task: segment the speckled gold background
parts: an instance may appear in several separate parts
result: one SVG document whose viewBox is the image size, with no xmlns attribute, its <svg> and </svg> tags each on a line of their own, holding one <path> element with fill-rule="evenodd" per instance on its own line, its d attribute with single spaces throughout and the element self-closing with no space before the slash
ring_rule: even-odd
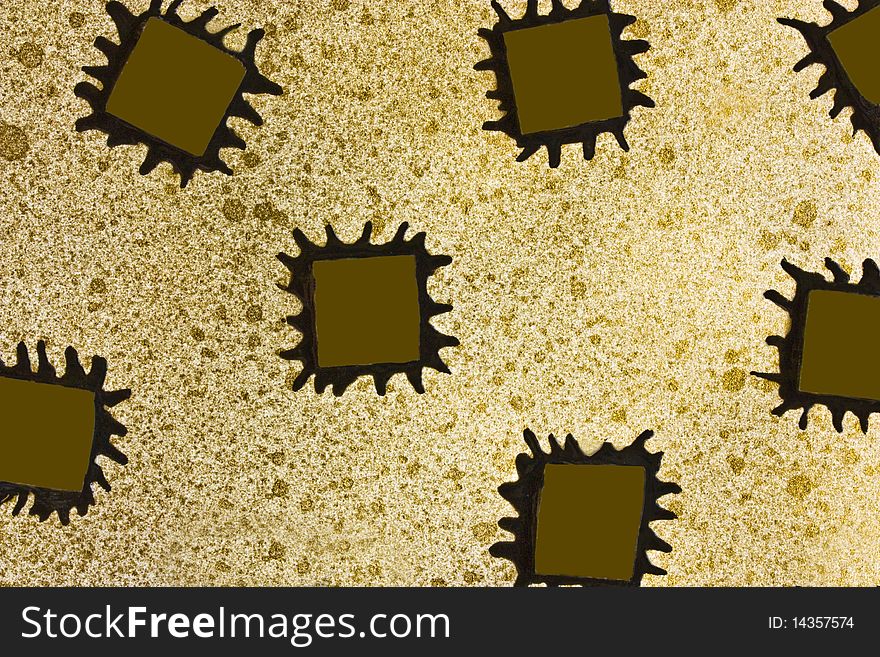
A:
<svg viewBox="0 0 880 657">
<path fill-rule="evenodd" d="M 661 477 L 679 482 L 684 493 L 665 502 L 682 517 L 654 526 L 675 551 L 652 556 L 670 575 L 645 578 L 644 585 L 877 585 L 880 535 L 880 425 L 863 437 L 851 416 L 841 437 L 832 430 L 827 410 L 814 409 L 808 431 L 798 432 L 795 412 L 779 420 L 768 413 L 779 400 L 773 387 L 746 375 L 749 369 L 775 369 L 776 356 L 763 337 L 786 330 L 786 314 L 761 297 L 769 286 L 790 294 L 794 286 L 777 264 L 782 257 L 815 271 L 829 254 L 851 268 L 880 253 L 878 240 L 880 160 L 863 134 L 851 139 L 848 114 L 829 120 L 830 97 L 809 101 L 820 67 L 795 75 L 790 68 L 807 50 L 799 34 L 776 23 L 778 15 L 829 21 L 818 0 L 613 1 L 614 10 L 639 16 L 626 35 L 649 39 L 653 50 L 637 59 L 650 77 L 636 85 L 658 102 L 654 110 L 637 109 L 628 130 L 629 155 L 603 134 L 595 160 L 585 164 L 576 145 L 565 149 L 560 169 L 549 170 L 544 152 L 519 165 L 510 139 L 480 129 L 497 111 L 483 96 L 494 76 L 471 69 L 489 50 L 475 32 L 495 21 L 487 0 L 406 2 L 222 0 L 214 27 L 242 21 L 235 45 L 253 25 L 269 28 L 257 60 L 287 94 L 250 97 L 267 124 L 232 122 L 250 148 L 224 152 L 237 175 L 199 174 L 184 192 L 167 164 L 146 178 L 137 174 L 143 147 L 106 148 L 101 133 L 77 134 L 72 125 L 89 107 L 72 93 L 82 65 L 104 62 L 91 41 L 116 34 L 101 1 L 44 3 L 24 0 L 0 7 L 0 352 L 12 361 L 16 341 L 48 340 L 50 355 L 60 365 L 67 344 L 109 360 L 108 387 L 132 387 L 134 396 L 114 412 L 130 431 L 116 442 L 132 460 L 127 467 L 103 463 L 114 490 L 68 528 L 1 510 L 0 582 L 7 584 L 186 585 L 503 585 L 513 581 L 513 566 L 488 556 L 488 545 L 506 536 L 494 524 L 511 510 L 495 488 L 512 477 L 522 429 L 575 435 L 590 452 L 606 439 L 621 448 L 647 427 L 658 432 L 648 447 L 666 452 Z M 317 240 L 326 221 L 351 241 L 370 218 L 388 240 L 402 220 L 428 232 L 428 248 L 456 259 L 430 282 L 431 295 L 456 307 L 435 323 L 463 344 L 442 352 L 454 375 L 426 374 L 427 394 L 419 397 L 400 376 L 383 399 L 362 379 L 341 398 L 288 388 L 299 367 L 275 355 L 299 339 L 280 319 L 298 308 L 275 284 L 286 279 L 275 253 L 296 250 L 289 232 L 296 225 Z M 209 3 L 190 0 L 180 13 L 191 18 Z"/>
</svg>

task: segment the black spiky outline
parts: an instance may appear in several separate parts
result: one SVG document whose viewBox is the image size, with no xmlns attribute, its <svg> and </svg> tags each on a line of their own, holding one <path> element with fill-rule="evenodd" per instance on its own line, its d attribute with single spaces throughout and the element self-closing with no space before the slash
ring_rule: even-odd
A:
<svg viewBox="0 0 880 657">
<path fill-rule="evenodd" d="M 630 446 L 618 451 L 610 443 L 606 443 L 592 456 L 586 455 L 570 433 L 562 447 L 553 434 L 549 435 L 550 453 L 543 451 L 535 434 L 527 429 L 523 434 L 531 453 L 520 453 L 516 459 L 518 481 L 501 484 L 497 491 L 517 510 L 518 517 L 504 517 L 498 523 L 500 528 L 514 535 L 514 541 L 496 542 L 489 549 L 491 556 L 510 560 L 518 570 L 514 586 L 528 586 L 533 584 L 598 586 L 602 585 L 639 586 L 644 574 L 665 575 L 666 571 L 650 562 L 647 552 L 651 550 L 670 552 L 672 547 L 655 535 L 649 524 L 654 521 L 675 519 L 677 515 L 659 505 L 659 497 L 682 492 L 677 484 L 661 481 L 657 477 L 664 452 L 650 453 L 644 445 L 654 435 L 652 431 L 644 431 Z M 626 581 L 564 576 L 549 576 L 537 574 L 534 567 L 535 541 L 540 493 L 544 484 L 544 472 L 546 464 L 603 465 L 641 466 L 646 469 L 644 501 L 632 579 Z"/>
<path fill-rule="evenodd" d="M 655 107 L 654 101 L 645 94 L 630 88 L 631 84 L 648 76 L 635 63 L 632 56 L 646 52 L 650 46 L 646 40 L 623 40 L 622 31 L 637 19 L 633 16 L 611 12 L 609 0 L 582 0 L 578 8 L 568 9 L 558 0 L 552 0 L 552 10 L 546 15 L 538 14 L 538 0 L 529 0 L 524 17 L 512 20 L 496 0 L 490 3 L 500 19 L 492 29 L 480 28 L 479 35 L 489 43 L 491 57 L 476 64 L 475 70 L 492 70 L 496 77 L 496 89 L 486 92 L 486 98 L 499 101 L 499 109 L 505 114 L 501 119 L 488 121 L 483 124 L 483 130 L 503 132 L 513 139 L 522 151 L 516 160 L 520 162 L 525 161 L 544 146 L 548 149 L 550 168 L 559 167 L 562 144 L 582 143 L 584 158 L 589 161 L 594 157 L 597 137 L 604 132 L 613 133 L 624 152 L 631 149 L 623 133 L 635 107 Z M 593 16 L 602 14 L 608 15 L 613 49 L 615 54 L 624 115 L 620 117 L 586 123 L 563 129 L 524 134 L 520 130 L 511 75 L 507 61 L 504 34 L 511 31 Z"/>
<path fill-rule="evenodd" d="M 778 349 L 779 357 L 779 373 L 750 372 L 755 376 L 777 383 L 782 403 L 770 412 L 779 417 L 790 410 L 802 409 L 799 427 L 804 431 L 808 425 L 808 415 L 811 408 L 818 404 L 826 406 L 831 413 L 833 425 L 837 432 L 843 433 L 843 421 L 847 411 L 857 416 L 862 432 L 867 433 L 869 426 L 869 416 L 880 411 L 880 401 L 810 393 L 798 390 L 809 295 L 813 290 L 827 290 L 873 296 L 880 296 L 880 270 L 874 260 L 866 259 L 863 264 L 863 274 L 859 283 L 850 283 L 850 276 L 838 263 L 826 257 L 824 265 L 831 272 L 833 280 L 829 281 L 821 273 L 807 272 L 782 259 L 781 267 L 795 280 L 796 288 L 793 299 L 789 300 L 776 290 L 768 290 L 763 296 L 787 312 L 790 318 L 790 329 L 785 337 L 774 335 L 766 338 L 766 343 Z"/>
<path fill-rule="evenodd" d="M 111 487 L 104 475 L 103 470 L 96 460 L 97 456 L 104 456 L 122 465 L 129 463 L 127 457 L 111 443 L 111 435 L 126 436 L 127 428 L 114 419 L 106 409 L 113 407 L 129 398 L 131 393 L 129 389 L 105 391 L 103 387 L 107 371 L 107 361 L 102 357 L 94 356 L 88 374 L 82 366 L 76 350 L 72 347 L 65 349 L 66 371 L 60 378 L 46 355 L 45 341 L 37 342 L 38 366 L 36 371 L 32 370 L 30 358 L 26 345 L 22 342 L 17 345 L 17 364 L 7 366 L 0 360 L 0 376 L 10 378 L 76 388 L 93 392 L 95 396 L 95 426 L 89 464 L 82 490 L 78 492 L 62 491 L 5 482 L 0 482 L 0 505 L 16 497 L 18 498 L 11 514 L 18 515 L 26 505 L 29 495 L 33 495 L 33 503 L 29 511 L 29 515 L 36 515 L 42 523 L 55 511 L 63 525 L 69 524 L 71 510 L 75 508 L 80 516 L 84 516 L 95 501 L 91 484 L 96 483 L 109 492 Z"/>
<path fill-rule="evenodd" d="M 830 33 L 880 5 L 880 0 L 859 0 L 858 8 L 851 12 L 832 0 L 825 0 L 822 6 L 834 16 L 831 23 L 825 26 L 788 18 L 778 18 L 778 22 L 799 31 L 809 45 L 810 53 L 796 64 L 792 70 L 799 72 L 814 64 L 822 64 L 827 68 L 819 79 L 817 86 L 810 94 L 810 99 L 816 99 L 830 91 L 835 90 L 834 103 L 829 113 L 830 118 L 836 118 L 847 105 L 853 109 L 851 120 L 854 136 L 860 129 L 867 134 L 877 152 L 880 153 L 880 107 L 864 98 L 850 79 L 828 39 Z"/>
<path fill-rule="evenodd" d="M 230 147 L 245 150 L 246 144 L 226 123 L 231 116 L 243 118 L 258 126 L 263 124 L 262 116 L 243 98 L 243 93 L 280 95 L 284 90 L 259 72 L 255 60 L 256 47 L 265 34 L 264 30 L 256 29 L 249 32 L 244 48 L 240 51 L 229 50 L 223 43 L 223 38 L 241 24 L 233 24 L 214 33 L 208 31 L 207 25 L 219 12 L 213 6 L 191 21 L 185 21 L 175 12 L 183 0 L 173 0 L 166 11 L 162 13 L 162 0 L 152 0 L 149 9 L 135 16 L 122 4 L 114 0 L 105 6 L 116 26 L 120 41 L 118 45 L 99 35 L 93 45 L 107 57 L 108 64 L 101 66 L 83 66 L 82 70 L 102 83 L 102 90 L 88 82 L 81 82 L 75 86 L 75 94 L 90 104 L 93 113 L 76 121 L 76 131 L 99 130 L 107 133 L 107 146 L 145 144 L 149 150 L 139 170 L 141 175 L 149 174 L 161 161 L 168 161 L 181 178 L 181 188 L 185 187 L 198 169 L 208 172 L 219 171 L 230 176 L 233 172 L 220 156 L 220 149 Z M 195 156 L 139 129 L 106 112 L 106 104 L 116 82 L 148 19 L 156 17 L 205 42 L 240 61 L 245 68 L 245 75 L 203 155 Z"/>
<path fill-rule="evenodd" d="M 385 395 L 388 381 L 394 374 L 404 373 L 416 391 L 423 395 L 422 369 L 426 367 L 448 374 L 450 370 L 440 357 L 439 349 L 460 345 L 457 338 L 440 333 L 430 323 L 431 318 L 452 311 L 452 305 L 435 303 L 427 291 L 427 279 L 439 268 L 450 264 L 453 258 L 443 255 L 430 255 L 425 246 L 426 233 L 420 232 L 409 240 L 405 239 L 408 223 L 402 223 L 391 241 L 384 244 L 371 244 L 372 222 L 367 222 L 359 239 L 350 245 L 341 241 L 329 224 L 325 228 L 327 238 L 326 247 L 311 242 L 299 228 L 293 230 L 293 237 L 301 252 L 296 258 L 281 252 L 277 257 L 291 273 L 290 283 L 286 287 L 279 284 L 281 289 L 292 294 L 302 302 L 303 310 L 298 314 L 287 318 L 287 323 L 302 334 L 302 340 L 295 348 L 280 352 L 283 359 L 301 361 L 303 369 L 293 383 L 293 390 L 300 390 L 313 374 L 315 390 L 320 393 L 332 385 L 334 395 L 339 396 L 360 376 L 372 376 L 378 395 Z M 407 363 L 391 363 L 325 368 L 318 366 L 314 300 L 315 283 L 311 266 L 315 261 L 411 254 L 415 257 L 420 315 L 420 360 Z"/>
</svg>

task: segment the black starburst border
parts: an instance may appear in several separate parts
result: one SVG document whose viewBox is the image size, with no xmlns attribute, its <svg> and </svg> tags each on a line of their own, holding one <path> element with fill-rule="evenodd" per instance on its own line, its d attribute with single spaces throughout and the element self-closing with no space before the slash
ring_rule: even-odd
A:
<svg viewBox="0 0 880 657">
<path fill-rule="evenodd" d="M 793 71 L 799 72 L 814 64 L 822 64 L 827 68 L 819 79 L 817 86 L 810 94 L 810 99 L 816 99 L 830 91 L 835 90 L 834 102 L 829 114 L 832 119 L 837 117 L 846 106 L 854 109 L 850 119 L 853 127 L 853 136 L 861 129 L 867 134 L 877 152 L 880 153 L 880 107 L 864 98 L 850 79 L 828 39 L 830 33 L 880 5 L 880 0 L 860 0 L 858 8 L 851 12 L 833 0 L 825 0 L 822 5 L 833 17 L 831 23 L 825 26 L 789 18 L 778 18 L 778 22 L 799 31 L 809 45 L 810 53 L 794 65 Z"/>
<path fill-rule="evenodd" d="M 486 98 L 499 101 L 499 109 L 505 114 L 501 119 L 486 121 L 483 125 L 483 130 L 503 132 L 513 139 L 522 151 L 516 160 L 520 162 L 525 161 L 543 146 L 547 148 L 550 168 L 560 166 L 562 144 L 582 143 L 584 158 L 589 161 L 594 157 L 597 137 L 604 132 L 613 133 L 624 152 L 631 150 L 623 132 L 634 108 L 640 106 L 654 108 L 655 102 L 645 94 L 630 88 L 631 84 L 648 76 L 635 63 L 632 56 L 649 51 L 649 42 L 642 40 L 623 40 L 622 31 L 637 20 L 634 16 L 612 12 L 609 0 L 582 0 L 578 8 L 568 9 L 558 0 L 552 0 L 552 10 L 544 16 L 538 13 L 538 0 L 529 0 L 524 17 L 512 20 L 496 0 L 492 0 L 491 4 L 499 19 L 492 29 L 480 28 L 479 35 L 489 43 L 491 57 L 476 64 L 475 70 L 492 70 L 496 77 L 496 89 L 486 92 Z M 507 61 L 504 34 L 510 31 L 556 23 L 602 14 L 607 15 L 610 23 L 612 44 L 615 54 L 624 112 L 623 116 L 600 121 L 590 122 L 564 129 L 525 134 L 520 131 L 511 75 Z"/>
<path fill-rule="evenodd" d="M 102 83 L 102 90 L 88 82 L 80 82 L 74 89 L 76 95 L 89 103 L 93 113 L 76 121 L 76 131 L 100 130 L 107 133 L 107 146 L 145 144 L 149 150 L 139 170 L 141 175 L 147 175 L 162 161 L 168 161 L 181 178 L 180 187 L 185 188 L 197 169 L 207 172 L 218 171 L 230 176 L 234 171 L 221 159 L 220 149 L 230 147 L 245 150 L 246 144 L 226 123 L 231 116 L 243 118 L 258 126 L 263 124 L 262 116 L 243 97 L 243 93 L 282 95 L 282 88 L 261 74 L 256 66 L 255 53 L 257 45 L 266 33 L 261 28 L 250 31 L 242 51 L 232 51 L 223 44 L 224 37 L 241 25 L 234 24 L 213 33 L 208 31 L 207 25 L 219 12 L 213 6 L 189 22 L 184 21 L 176 12 L 183 0 L 173 0 L 166 11 L 162 13 L 162 0 L 152 0 L 149 9 L 135 16 L 122 4 L 114 0 L 105 6 L 116 26 L 120 41 L 118 45 L 99 35 L 93 44 L 107 57 L 108 64 L 100 66 L 83 66 L 82 70 Z M 106 105 L 114 85 L 138 39 L 147 20 L 154 17 L 158 18 L 205 42 L 240 61 L 246 71 L 243 79 L 203 155 L 195 156 L 147 133 L 106 112 Z"/>
<path fill-rule="evenodd" d="M 660 468 L 663 452 L 652 453 L 647 451 L 645 444 L 655 433 L 645 430 L 630 446 L 618 451 L 610 443 L 606 443 L 592 456 L 586 455 L 570 433 L 561 447 L 554 435 L 549 435 L 550 453 L 543 451 L 535 434 L 527 429 L 523 435 L 531 453 L 520 453 L 515 460 L 519 480 L 500 485 L 498 491 L 517 511 L 519 517 L 504 517 L 498 523 L 500 528 L 514 535 L 514 540 L 494 543 L 490 548 L 490 555 L 511 561 L 517 569 L 516 587 L 542 583 L 549 586 L 570 585 L 595 586 L 639 586 L 644 574 L 665 575 L 666 571 L 650 562 L 647 552 L 651 550 L 669 552 L 673 549 L 655 534 L 649 524 L 654 521 L 675 519 L 677 515 L 659 505 L 659 497 L 682 492 L 677 484 L 659 480 L 657 476 Z M 638 538 L 634 572 L 631 580 L 621 581 L 563 576 L 544 576 L 536 573 L 534 562 L 539 496 L 544 484 L 544 473 L 546 464 L 617 465 L 640 466 L 646 469 L 644 504 Z"/>
<path fill-rule="evenodd" d="M 331 385 L 335 396 L 341 396 L 349 385 L 362 376 L 372 376 L 379 396 L 386 393 L 388 380 L 395 374 L 404 373 L 416 391 L 422 395 L 425 391 L 422 379 L 422 369 L 428 367 L 443 373 L 452 373 L 439 355 L 440 348 L 459 346 L 459 339 L 441 333 L 430 324 L 431 318 L 452 311 L 453 305 L 436 303 L 427 292 L 427 280 L 437 269 L 451 264 L 452 258 L 445 255 L 430 255 L 425 246 L 426 233 L 422 232 L 407 240 L 408 223 L 402 223 L 391 241 L 384 244 L 371 243 L 372 222 L 367 222 L 359 239 L 351 244 L 340 241 L 330 224 L 325 227 L 327 241 L 325 247 L 312 243 L 298 227 L 293 232 L 293 237 L 301 252 L 296 258 L 281 252 L 277 257 L 291 273 L 289 286 L 278 286 L 299 299 L 303 307 L 299 314 L 287 318 L 287 323 L 302 334 L 302 340 L 295 348 L 280 352 L 283 359 L 301 361 L 303 369 L 293 383 L 293 390 L 300 390 L 313 374 L 316 392 L 321 393 Z M 420 313 L 420 360 L 412 362 L 323 368 L 318 366 L 314 300 L 315 283 L 311 265 L 318 260 L 326 260 L 396 255 L 410 255 L 415 257 Z"/>
<path fill-rule="evenodd" d="M 773 335 L 766 338 L 766 343 L 778 349 L 779 357 L 779 373 L 750 372 L 755 376 L 777 383 L 782 403 L 770 412 L 774 415 L 780 417 L 790 410 L 803 409 L 798 428 L 805 430 L 808 425 L 808 415 L 811 408 L 817 404 L 826 406 L 831 413 L 833 425 L 837 432 L 843 433 L 843 422 L 846 412 L 851 412 L 858 418 L 862 433 L 867 433 L 869 425 L 869 416 L 880 411 L 880 402 L 846 397 L 808 393 L 798 389 L 803 351 L 803 342 L 809 296 L 813 290 L 826 290 L 874 296 L 880 296 L 880 270 L 874 260 L 866 259 L 863 264 L 863 275 L 858 283 L 850 283 L 850 275 L 837 263 L 830 258 L 825 258 L 825 267 L 831 272 L 833 280 L 829 281 L 821 273 L 807 272 L 782 259 L 781 267 L 795 280 L 796 286 L 794 297 L 790 300 L 774 289 L 764 293 L 765 297 L 787 312 L 790 318 L 790 329 L 785 337 Z"/>
<path fill-rule="evenodd" d="M 111 435 L 126 436 L 127 428 L 114 419 L 106 409 L 113 407 L 129 398 L 131 393 L 129 389 L 105 391 L 103 387 L 107 371 L 107 361 L 99 356 L 93 357 L 90 370 L 87 374 L 80 362 L 77 351 L 72 347 L 65 349 L 66 371 L 60 378 L 48 359 L 44 341 L 39 341 L 37 345 L 38 367 L 36 371 L 32 370 L 30 357 L 26 345 L 22 342 L 17 345 L 17 361 L 15 365 L 6 365 L 0 360 L 0 376 L 4 377 L 76 388 L 93 392 L 95 396 L 95 426 L 89 464 L 82 490 L 78 492 L 61 491 L 0 481 L 0 505 L 17 497 L 17 501 L 12 511 L 12 515 L 18 515 L 26 505 L 29 496 L 33 494 L 33 503 L 28 514 L 37 516 L 42 523 L 55 511 L 63 525 L 69 524 L 71 510 L 75 509 L 82 517 L 95 502 L 91 484 L 98 483 L 106 492 L 111 490 L 102 468 L 96 461 L 97 456 L 104 456 L 122 465 L 129 463 L 127 457 L 111 443 Z"/>
</svg>

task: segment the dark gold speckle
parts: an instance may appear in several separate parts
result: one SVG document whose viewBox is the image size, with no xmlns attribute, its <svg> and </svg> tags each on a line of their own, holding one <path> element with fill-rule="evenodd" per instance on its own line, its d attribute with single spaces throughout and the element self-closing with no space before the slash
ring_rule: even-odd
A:
<svg viewBox="0 0 880 657">
<path fill-rule="evenodd" d="M 472 571 L 466 571 L 463 575 L 464 580 L 467 584 L 472 585 L 476 584 L 482 581 L 482 577 L 476 573 Z"/>
<path fill-rule="evenodd" d="M 793 222 L 803 228 L 810 228 L 817 217 L 817 206 L 815 200 L 806 200 L 799 203 L 796 207 L 793 216 Z"/>
<path fill-rule="evenodd" d="M 286 215 L 275 207 L 271 202 L 264 202 L 256 205 L 253 212 L 254 217 L 262 221 L 267 221 L 276 224 L 284 225 L 286 219 Z"/>
<path fill-rule="evenodd" d="M 730 11 L 738 4 L 738 0 L 714 0 L 714 3 L 719 10 L 726 13 Z"/>
<path fill-rule="evenodd" d="M 7 160 L 20 160 L 25 156 L 29 149 L 29 144 L 26 133 L 20 127 L 10 124 L 0 123 L 0 156 Z"/>
<path fill-rule="evenodd" d="M 786 487 L 786 492 L 790 495 L 799 499 L 803 499 L 810 493 L 814 486 L 811 480 L 806 475 L 796 475 L 788 480 Z"/>
<path fill-rule="evenodd" d="M 232 198 L 234 199 L 227 199 L 222 206 L 222 212 L 224 216 L 228 221 L 238 223 L 242 222 L 246 217 L 246 207 L 240 200 Z"/>
<path fill-rule="evenodd" d="M 728 455 L 727 460 L 728 464 L 735 475 L 740 475 L 745 468 L 746 463 L 744 459 L 737 457 L 733 455 Z"/>
<path fill-rule="evenodd" d="M 263 315 L 262 308 L 257 305 L 251 305 L 247 310 L 245 314 L 245 318 L 247 322 L 251 323 L 255 323 L 259 322 L 263 319 Z"/>
<path fill-rule="evenodd" d="M 725 372 L 722 378 L 722 385 L 725 391 L 736 392 L 742 390 L 744 387 L 747 379 L 747 375 L 746 371 L 740 368 L 734 368 Z"/>
<path fill-rule="evenodd" d="M 259 155 L 251 151 L 246 151 L 242 156 L 242 160 L 245 165 L 249 168 L 254 168 L 260 164 L 261 160 Z"/>
<path fill-rule="evenodd" d="M 272 497 L 281 498 L 287 497 L 289 493 L 289 484 L 283 480 L 279 479 L 274 482 L 271 493 Z"/>
<path fill-rule="evenodd" d="M 18 49 L 16 53 L 16 58 L 24 67 L 32 69 L 38 67 L 42 64 L 44 57 L 44 49 L 41 47 L 31 42 L 24 42 Z"/>
<path fill-rule="evenodd" d="M 495 537 L 497 525 L 493 523 L 483 522 L 474 525 L 471 529 L 475 538 L 481 542 L 487 543 Z"/>
<path fill-rule="evenodd" d="M 284 559 L 286 553 L 286 549 L 280 542 L 273 540 L 270 545 L 265 560 L 279 560 Z"/>
</svg>

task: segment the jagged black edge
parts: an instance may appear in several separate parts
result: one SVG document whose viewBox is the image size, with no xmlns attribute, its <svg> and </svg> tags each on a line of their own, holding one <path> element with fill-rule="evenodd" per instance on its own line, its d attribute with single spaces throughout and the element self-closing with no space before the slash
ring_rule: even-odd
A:
<svg viewBox="0 0 880 657">
<path fill-rule="evenodd" d="M 300 390 L 313 374 L 315 389 L 319 394 L 332 384 L 334 394 L 339 397 L 359 376 L 372 376 L 379 395 L 385 395 L 388 381 L 395 374 L 404 372 L 415 390 L 421 394 L 425 392 L 422 380 L 422 369 L 428 367 L 444 373 L 451 373 L 439 354 L 440 349 L 459 345 L 458 339 L 438 332 L 430 323 L 431 318 L 451 311 L 453 307 L 448 304 L 439 304 L 433 301 L 427 291 L 427 279 L 439 268 L 450 264 L 452 260 L 450 256 L 429 254 L 425 246 L 426 234 L 422 231 L 409 240 L 405 239 L 409 224 L 403 223 L 392 240 L 384 244 L 371 244 L 372 222 L 367 222 L 359 239 L 352 244 L 342 243 L 330 225 L 325 227 L 327 238 L 326 246 L 320 246 L 311 242 L 299 228 L 293 230 L 293 237 L 301 252 L 296 258 L 281 252 L 277 257 L 291 273 L 289 286 L 278 286 L 298 298 L 304 307 L 299 314 L 287 318 L 287 323 L 302 334 L 302 340 L 295 348 L 280 352 L 281 357 L 287 360 L 299 360 L 303 365 L 303 370 L 294 381 L 293 390 Z M 312 265 L 315 261 L 349 258 L 394 255 L 410 255 L 415 257 L 421 322 L 420 329 L 420 360 L 399 364 L 384 364 L 323 368 L 318 366 L 314 300 L 314 280 Z"/>
<path fill-rule="evenodd" d="M 220 157 L 220 149 L 230 147 L 245 149 L 246 143 L 226 124 L 229 117 L 240 117 L 260 126 L 263 122 L 260 115 L 243 97 L 244 93 L 281 95 L 283 89 L 258 72 L 255 60 L 256 47 L 265 34 L 263 29 L 249 31 L 245 47 L 240 51 L 229 50 L 223 43 L 223 38 L 240 24 L 234 24 L 214 33 L 207 31 L 207 25 L 219 11 L 213 6 L 187 23 L 175 12 L 183 0 L 174 0 L 162 14 L 162 0 L 152 0 L 149 9 L 136 17 L 122 4 L 114 0 L 105 6 L 116 26 L 120 41 L 118 45 L 99 35 L 93 44 L 107 57 L 108 64 L 101 66 L 83 66 L 82 70 L 102 83 L 102 90 L 87 81 L 75 85 L 75 94 L 89 102 L 93 113 L 76 121 L 76 131 L 99 130 L 107 133 L 107 146 L 145 144 L 149 150 L 138 172 L 145 176 L 163 161 L 169 162 L 181 178 L 181 188 L 185 187 L 198 169 L 208 172 L 219 171 L 230 176 L 233 172 Z M 159 18 L 237 59 L 244 65 L 246 71 L 243 79 L 203 155 L 195 156 L 147 133 L 106 112 L 105 107 L 116 80 L 137 42 L 148 19 L 153 17 Z"/>
<path fill-rule="evenodd" d="M 788 410 L 803 409 L 799 424 L 801 430 L 807 429 L 809 409 L 818 404 L 826 406 L 832 414 L 833 426 L 839 433 L 843 433 L 843 421 L 847 411 L 852 412 L 858 419 L 862 431 L 867 434 L 870 414 L 880 412 L 880 402 L 876 401 L 836 396 L 808 393 L 798 390 L 809 295 L 813 290 L 828 290 L 874 296 L 880 296 L 880 272 L 876 263 L 870 259 L 864 260 L 862 280 L 855 284 L 849 282 L 851 276 L 830 258 L 825 258 L 825 266 L 832 274 L 833 280 L 829 281 L 822 274 L 805 271 L 783 259 L 780 266 L 797 282 L 793 299 L 789 300 L 776 290 L 768 291 L 763 295 L 790 315 L 790 329 L 785 337 L 774 335 L 766 339 L 767 344 L 779 350 L 779 373 L 750 372 L 755 376 L 777 383 L 782 403 L 771 411 L 773 415 L 781 417 Z"/>
<path fill-rule="evenodd" d="M 498 523 L 500 528 L 514 535 L 514 540 L 494 543 L 489 550 L 491 555 L 511 561 L 517 569 L 516 586 L 528 586 L 533 584 L 599 586 L 607 585 L 626 586 L 639 586 L 644 574 L 665 575 L 666 571 L 651 563 L 646 552 L 650 550 L 670 552 L 672 548 L 655 534 L 649 524 L 654 521 L 675 519 L 677 515 L 659 505 L 659 497 L 682 492 L 677 484 L 661 481 L 657 478 L 663 453 L 649 453 L 644 444 L 654 435 L 652 431 L 644 431 L 630 446 L 618 451 L 610 443 L 606 443 L 592 456 L 586 456 L 570 433 L 561 447 L 554 435 L 549 435 L 550 453 L 543 452 L 535 434 L 527 429 L 523 435 L 531 453 L 521 453 L 516 457 L 517 481 L 503 484 L 497 490 L 517 511 L 519 517 L 504 517 Z M 546 576 L 535 573 L 534 558 L 539 496 L 544 484 L 544 473 L 546 464 L 615 465 L 640 466 L 646 469 L 644 503 L 632 578 L 626 581 L 560 576 Z"/>
<path fill-rule="evenodd" d="M 833 16 L 832 22 L 826 26 L 788 18 L 776 19 L 782 24 L 798 30 L 807 42 L 811 52 L 796 64 L 792 70 L 799 72 L 812 64 L 822 64 L 827 68 L 819 79 L 817 86 L 810 94 L 810 99 L 815 99 L 836 88 L 833 106 L 829 112 L 830 118 L 836 118 L 846 106 L 852 107 L 853 111 L 851 118 L 854 136 L 860 129 L 867 134 L 877 152 L 880 153 L 880 107 L 862 96 L 850 79 L 827 38 L 831 32 L 880 5 L 880 0 L 860 0 L 858 8 L 852 12 L 832 0 L 824 0 L 823 5 Z"/>
<path fill-rule="evenodd" d="M 650 46 L 646 40 L 622 40 L 623 29 L 637 20 L 633 16 L 611 12 L 609 0 L 583 0 L 577 8 L 568 9 L 558 0 L 552 0 L 552 10 L 546 15 L 538 14 L 538 0 L 529 0 L 524 17 L 512 20 L 497 1 L 490 3 L 500 19 L 492 29 L 479 29 L 479 35 L 488 42 L 492 57 L 475 64 L 474 69 L 495 71 L 496 89 L 486 93 L 487 98 L 499 101 L 499 108 L 505 115 L 499 120 L 485 121 L 483 130 L 503 132 L 516 141 L 517 146 L 523 150 L 516 160 L 521 162 L 529 158 L 543 146 L 547 147 L 550 167 L 557 168 L 561 161 L 562 144 L 582 143 L 585 160 L 594 158 L 597 138 L 603 132 L 613 133 L 624 152 L 630 149 L 623 133 L 635 107 L 655 107 L 654 101 L 645 94 L 630 88 L 631 84 L 648 76 L 635 63 L 633 56 L 647 51 Z M 511 76 L 507 62 L 504 32 L 593 16 L 601 14 L 608 16 L 620 83 L 624 115 L 606 120 L 585 123 L 574 127 L 525 135 L 520 130 Z"/>
<path fill-rule="evenodd" d="M 30 357 L 26 345 L 22 342 L 17 345 L 17 363 L 13 366 L 7 366 L 0 360 L 0 376 L 82 389 L 93 392 L 95 396 L 95 427 L 89 464 L 82 490 L 77 492 L 55 490 L 5 482 L 0 482 L 0 505 L 17 497 L 12 513 L 17 516 L 26 505 L 29 495 L 33 495 L 33 503 L 28 514 L 37 516 L 41 522 L 46 520 L 56 511 L 63 526 L 69 524 L 71 510 L 75 508 L 80 516 L 84 516 L 90 506 L 96 504 L 91 483 L 97 483 L 107 491 L 111 490 L 101 467 L 96 461 L 97 456 L 103 456 L 123 465 L 127 464 L 128 458 L 111 443 L 111 435 L 126 436 L 127 428 L 114 419 L 106 409 L 117 405 L 130 397 L 131 390 L 104 391 L 103 386 L 107 371 L 106 359 L 97 356 L 93 357 L 90 370 L 87 374 L 81 364 L 76 350 L 72 346 L 65 349 L 66 370 L 63 376 L 58 377 L 46 354 L 45 342 L 40 340 L 37 344 L 38 368 L 32 372 Z M 27 436 L 21 436 L 19 440 L 26 440 Z"/>
</svg>

